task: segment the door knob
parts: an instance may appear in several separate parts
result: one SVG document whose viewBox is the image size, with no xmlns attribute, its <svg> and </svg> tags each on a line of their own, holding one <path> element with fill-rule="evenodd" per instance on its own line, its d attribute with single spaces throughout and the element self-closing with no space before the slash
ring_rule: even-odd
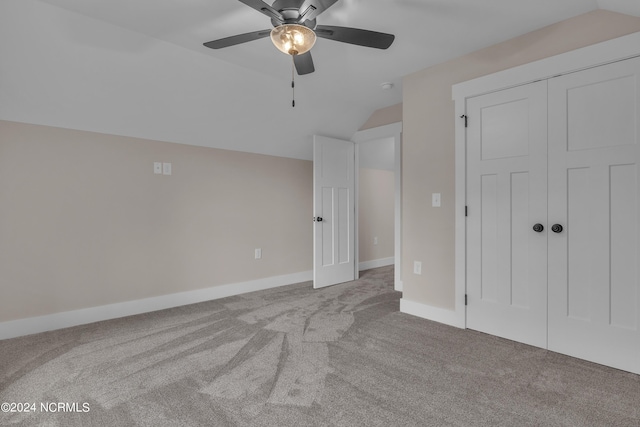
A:
<svg viewBox="0 0 640 427">
<path fill-rule="evenodd" d="M 542 224 L 538 223 L 534 225 L 533 228 L 534 231 L 539 233 L 543 231 L 544 230 L 544 226 Z"/>
<path fill-rule="evenodd" d="M 560 233 L 564 230 L 563 229 L 562 225 L 558 224 L 554 224 L 551 229 L 554 233 Z"/>
<path fill-rule="evenodd" d="M 322 222 L 323 220 L 323 218 L 321 217 L 315 217 L 314 216 L 313 221 Z"/>
</svg>

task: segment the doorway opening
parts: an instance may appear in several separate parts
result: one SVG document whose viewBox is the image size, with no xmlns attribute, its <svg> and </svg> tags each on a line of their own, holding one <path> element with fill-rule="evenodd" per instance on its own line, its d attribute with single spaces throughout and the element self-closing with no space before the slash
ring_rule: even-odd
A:
<svg viewBox="0 0 640 427">
<path fill-rule="evenodd" d="M 356 211 L 358 226 L 356 230 L 356 257 L 359 261 L 359 270 L 394 264 L 395 269 L 394 276 L 394 289 L 402 292 L 401 255 L 401 142 L 402 124 L 400 122 L 356 132 L 352 139 L 356 143 L 357 187 Z"/>
</svg>

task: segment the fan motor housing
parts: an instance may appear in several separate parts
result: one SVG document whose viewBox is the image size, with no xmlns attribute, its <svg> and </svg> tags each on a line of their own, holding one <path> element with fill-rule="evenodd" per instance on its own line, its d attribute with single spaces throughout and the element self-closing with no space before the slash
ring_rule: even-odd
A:
<svg viewBox="0 0 640 427">
<path fill-rule="evenodd" d="M 285 18 L 284 23 L 287 24 L 298 24 L 303 25 L 309 28 L 314 29 L 316 25 L 316 20 L 306 20 L 301 23 L 297 21 L 300 19 L 300 8 L 304 2 L 304 0 L 275 0 L 272 6 L 272 8 L 278 11 Z M 271 22 L 274 27 L 281 25 L 281 23 L 272 18 Z"/>
</svg>

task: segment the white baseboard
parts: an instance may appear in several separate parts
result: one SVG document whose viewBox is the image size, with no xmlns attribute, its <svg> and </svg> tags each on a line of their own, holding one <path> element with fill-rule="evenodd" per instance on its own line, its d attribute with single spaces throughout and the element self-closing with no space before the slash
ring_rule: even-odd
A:
<svg viewBox="0 0 640 427">
<path fill-rule="evenodd" d="M 0 339 L 6 339 L 69 327 L 165 309 L 190 304 L 223 298 L 231 296 L 293 284 L 312 280 L 313 275 L 312 271 L 297 273 L 213 287 L 130 301 L 58 313 L 36 317 L 8 321 L 0 323 Z"/>
<path fill-rule="evenodd" d="M 360 262 L 359 265 L 359 269 L 360 271 L 391 265 L 393 265 L 395 261 L 395 257 L 384 258 L 375 260 Z"/>
<path fill-rule="evenodd" d="M 452 326 L 460 328 L 464 328 L 464 321 L 460 318 L 459 314 L 454 311 L 428 305 L 408 300 L 405 298 L 400 298 L 400 310 L 401 312 Z"/>
</svg>

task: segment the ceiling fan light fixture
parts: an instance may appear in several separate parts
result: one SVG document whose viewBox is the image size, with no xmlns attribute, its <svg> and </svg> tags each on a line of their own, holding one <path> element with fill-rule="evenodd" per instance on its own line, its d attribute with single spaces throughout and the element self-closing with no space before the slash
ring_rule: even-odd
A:
<svg viewBox="0 0 640 427">
<path fill-rule="evenodd" d="M 294 55 L 300 55 L 309 51 L 314 45 L 316 40 L 316 36 L 313 30 L 303 25 L 295 24 L 285 24 L 275 27 L 271 32 L 271 39 L 276 48 L 285 54 Z"/>
</svg>

